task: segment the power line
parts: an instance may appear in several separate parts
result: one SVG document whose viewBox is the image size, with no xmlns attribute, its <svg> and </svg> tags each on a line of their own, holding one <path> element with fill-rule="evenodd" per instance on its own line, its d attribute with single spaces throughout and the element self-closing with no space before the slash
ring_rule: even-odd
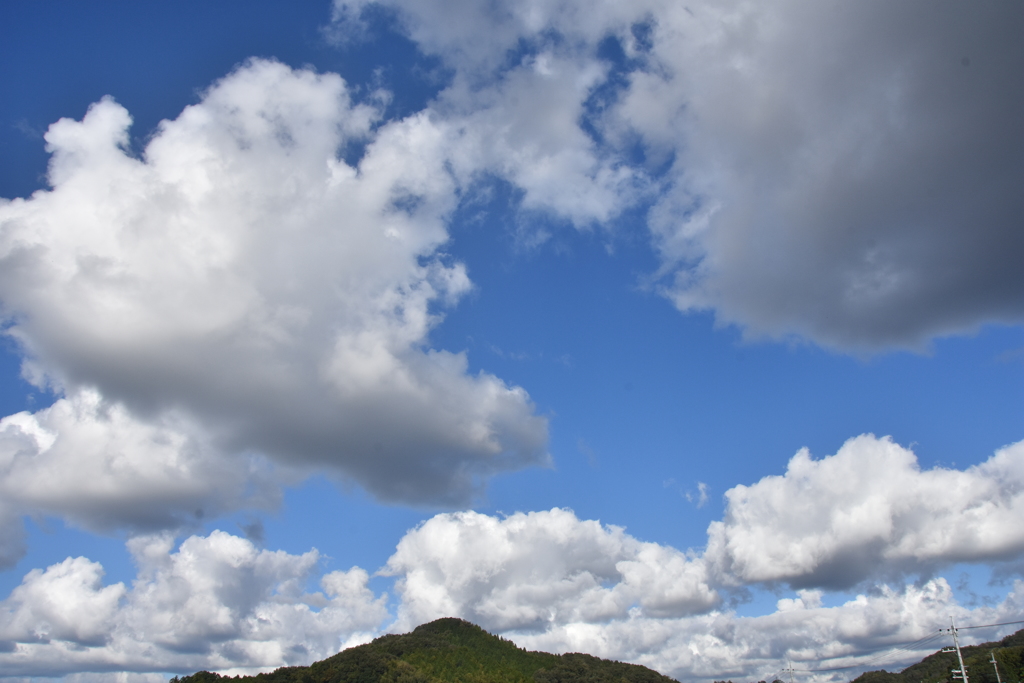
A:
<svg viewBox="0 0 1024 683">
<path fill-rule="evenodd" d="M 1024 624 L 1024 619 L 1019 621 L 1015 621 L 984 625 L 966 626 L 957 627 L 957 630 L 961 630 L 974 629 L 994 627 L 999 626 L 1020 624 Z"/>
<path fill-rule="evenodd" d="M 951 629 L 938 629 L 938 632 L 915 641 L 897 644 L 902 645 L 870 658 L 857 664 L 845 666 L 802 670 L 804 669 L 795 669 L 791 666 L 783 671 L 793 673 L 820 673 L 840 671 L 867 667 L 880 662 L 901 652 L 914 652 L 931 641 L 945 636 Z M 988 628 L 1009 625 L 1024 624 L 1024 620 L 999 623 L 956 627 L 957 631 L 962 630 Z"/>
<path fill-rule="evenodd" d="M 839 667 L 822 668 L 811 670 L 798 670 L 803 673 L 812 673 L 838 671 L 859 668 L 872 665 L 895 655 L 900 652 L 913 652 L 919 649 L 924 645 L 945 635 L 941 629 L 938 632 L 915 641 L 896 644 L 899 645 L 904 645 L 904 647 L 896 647 L 874 656 L 857 664 Z"/>
<path fill-rule="evenodd" d="M 963 681 L 963 683 L 968 683 L 968 673 L 964 663 L 958 639 L 958 630 L 955 626 L 952 615 L 951 618 L 951 626 L 949 631 L 952 635 L 956 652 L 960 667 L 960 670 L 953 670 L 953 679 L 959 679 Z"/>
</svg>

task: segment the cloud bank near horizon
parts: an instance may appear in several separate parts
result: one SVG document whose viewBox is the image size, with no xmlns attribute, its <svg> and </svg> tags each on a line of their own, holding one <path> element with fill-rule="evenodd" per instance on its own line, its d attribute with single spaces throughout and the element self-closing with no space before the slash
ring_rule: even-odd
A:
<svg viewBox="0 0 1024 683">
<path fill-rule="evenodd" d="M 921 639 L 953 617 L 977 623 L 1002 623 L 1024 615 L 1024 583 L 1017 579 L 1001 603 L 970 607 L 959 604 L 948 581 L 935 573 L 949 565 L 1019 559 L 1024 553 L 1024 535 L 991 533 L 1007 527 L 1006 516 L 1019 520 L 1024 499 L 1024 441 L 1000 450 L 983 463 L 965 470 L 918 468 L 914 454 L 888 440 L 865 435 L 849 441 L 834 455 L 813 461 L 804 450 L 793 456 L 786 473 L 728 490 L 724 518 L 711 524 L 705 551 L 683 550 L 634 538 L 621 528 L 578 518 L 570 510 L 558 509 L 497 517 L 469 511 L 436 515 L 406 533 L 378 576 L 395 577 L 395 613 L 387 611 L 388 596 L 369 589 L 369 574 L 359 567 L 319 575 L 317 550 L 300 555 L 257 549 L 250 541 L 222 532 L 186 538 L 176 550 L 172 533 L 139 535 L 127 544 L 140 571 L 132 586 L 102 584 L 102 566 L 81 556 L 30 573 L 1 605 L 0 665 L 13 675 L 56 675 L 76 671 L 220 670 L 235 673 L 308 663 L 384 632 L 403 632 L 438 617 L 460 616 L 529 648 L 559 652 L 580 651 L 646 665 L 672 676 L 699 679 L 725 676 L 763 678 L 782 668 L 785 659 L 817 666 L 858 666 L 880 649 Z M 796 598 L 780 598 L 773 613 L 740 618 L 730 606 L 744 587 L 772 587 L 784 582 L 796 590 Z M 860 593 L 840 605 L 826 606 L 822 600 L 835 583 L 834 566 L 862 553 L 857 581 L 842 577 Z M 944 514 L 906 514 L 909 507 L 939 488 L 959 494 Z M 973 545 L 948 537 L 949 514 L 966 520 Z M 880 544 L 893 549 L 887 553 L 868 552 Z M 850 501 L 838 514 L 834 499 Z M 866 515 L 872 524 L 847 524 Z"/>
</svg>

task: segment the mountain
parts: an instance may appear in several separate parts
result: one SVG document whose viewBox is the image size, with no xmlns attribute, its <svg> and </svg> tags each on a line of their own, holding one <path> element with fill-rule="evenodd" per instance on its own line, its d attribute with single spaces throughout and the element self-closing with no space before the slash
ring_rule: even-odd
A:
<svg viewBox="0 0 1024 683">
<path fill-rule="evenodd" d="M 285 667 L 270 673 L 238 678 L 225 677 L 205 671 L 181 678 L 173 677 L 169 683 L 210 683 L 223 680 L 269 683 L 678 683 L 671 679 L 643 666 L 615 662 L 579 653 L 557 655 L 520 649 L 512 642 L 490 634 L 479 627 L 461 619 L 448 618 L 421 625 L 408 634 L 383 636 L 367 644 L 351 648 L 309 666 Z"/>
<path fill-rule="evenodd" d="M 962 647 L 961 651 L 967 671 L 969 683 L 997 683 L 997 676 L 991 660 L 994 654 L 997 663 L 999 679 L 1003 683 L 1020 683 L 1024 678 L 1024 629 L 997 641 L 979 645 Z M 851 683 L 953 683 L 951 670 L 959 668 L 956 653 L 939 651 L 897 673 L 890 673 L 884 670 L 865 672 Z"/>
</svg>

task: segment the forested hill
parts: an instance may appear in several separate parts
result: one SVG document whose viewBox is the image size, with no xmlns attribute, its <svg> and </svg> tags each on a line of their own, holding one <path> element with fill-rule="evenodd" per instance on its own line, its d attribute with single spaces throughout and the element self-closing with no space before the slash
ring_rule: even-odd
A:
<svg viewBox="0 0 1024 683">
<path fill-rule="evenodd" d="M 409 634 L 383 636 L 370 643 L 348 649 L 307 667 L 285 667 L 270 673 L 238 678 L 226 677 L 205 671 L 181 678 L 172 678 L 170 683 L 208 683 L 216 681 L 257 681 L 261 683 L 677 683 L 673 680 L 645 667 L 606 660 L 583 654 L 556 655 L 519 649 L 514 643 L 489 634 L 479 627 L 461 619 L 447 618 L 421 625 Z"/>
<path fill-rule="evenodd" d="M 961 648 L 970 683 L 997 683 L 996 672 L 990 660 L 994 654 L 1002 683 L 1021 683 L 1024 678 L 1024 629 L 995 642 Z M 956 652 L 943 652 L 939 651 L 895 674 L 883 670 L 867 672 L 855 679 L 852 683 L 953 683 L 951 669 L 959 669 Z"/>
</svg>

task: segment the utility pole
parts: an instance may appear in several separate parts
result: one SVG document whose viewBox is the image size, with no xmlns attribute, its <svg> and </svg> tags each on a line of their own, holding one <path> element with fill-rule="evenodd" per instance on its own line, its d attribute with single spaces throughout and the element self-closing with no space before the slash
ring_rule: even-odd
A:
<svg viewBox="0 0 1024 683">
<path fill-rule="evenodd" d="M 783 673 L 788 673 L 789 675 L 790 683 L 793 683 L 793 676 L 795 672 L 791 662 L 787 661 L 787 668 L 783 670 Z"/>
<path fill-rule="evenodd" d="M 952 617 L 951 618 L 951 627 L 949 630 L 953 636 L 954 644 L 960 667 L 959 671 L 956 669 L 952 670 L 953 675 L 953 679 L 958 679 L 963 681 L 963 683 L 968 683 L 968 675 L 963 660 L 958 640 L 958 633 Z"/>
<path fill-rule="evenodd" d="M 995 671 L 996 676 L 997 680 L 997 683 L 1001 683 L 1001 678 L 1000 678 L 997 664 L 996 660 L 994 656 L 994 649 L 990 654 L 991 658 L 990 661 L 992 664 Z"/>
</svg>

